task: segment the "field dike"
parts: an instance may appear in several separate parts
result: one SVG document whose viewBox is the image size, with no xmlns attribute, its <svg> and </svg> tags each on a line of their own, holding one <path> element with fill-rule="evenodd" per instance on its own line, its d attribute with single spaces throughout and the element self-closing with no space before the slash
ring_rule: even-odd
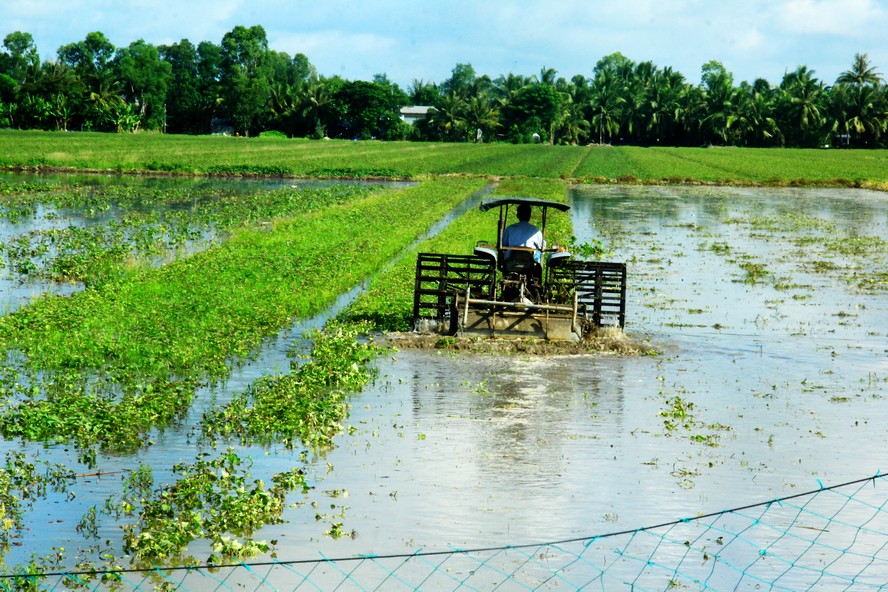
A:
<svg viewBox="0 0 888 592">
<path fill-rule="evenodd" d="M 106 174 L 147 174 L 193 176 L 244 176 L 416 179 L 429 175 L 472 175 L 481 178 L 523 176 L 612 184 L 630 183 L 684 185 L 708 184 L 781 187 L 856 187 L 884 190 L 888 181 L 888 150 L 861 150 L 701 147 L 580 146 L 518 145 L 503 143 L 482 144 L 327 140 L 316 141 L 150 134 L 54 133 L 2 129 L 0 133 L 0 170 L 54 171 L 94 171 Z"/>
</svg>

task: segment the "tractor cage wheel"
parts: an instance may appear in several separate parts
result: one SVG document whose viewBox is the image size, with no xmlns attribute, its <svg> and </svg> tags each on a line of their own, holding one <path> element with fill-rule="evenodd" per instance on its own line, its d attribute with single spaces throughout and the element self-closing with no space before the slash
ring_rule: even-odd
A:
<svg viewBox="0 0 888 592">
<path fill-rule="evenodd" d="M 418 253 L 415 278 L 413 315 L 414 323 L 414 330 L 425 332 L 445 332 L 452 335 L 457 329 L 457 316 L 453 310 L 456 296 L 470 290 L 474 297 L 493 298 L 496 287 L 496 266 L 494 261 L 486 257 L 475 255 L 462 255 L 431 253 Z"/>
</svg>

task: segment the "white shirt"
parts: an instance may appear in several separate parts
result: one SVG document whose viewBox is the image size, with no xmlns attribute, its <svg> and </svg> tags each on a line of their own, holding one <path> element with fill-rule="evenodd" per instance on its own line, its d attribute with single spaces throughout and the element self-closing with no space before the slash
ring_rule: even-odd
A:
<svg viewBox="0 0 888 592">
<path fill-rule="evenodd" d="M 524 221 L 520 221 L 507 227 L 504 231 L 502 241 L 504 247 L 525 247 L 535 249 L 534 258 L 538 262 L 540 258 L 540 251 L 543 247 L 543 237 L 541 231 L 534 225 Z M 506 251 L 505 257 L 508 258 L 510 251 Z"/>
</svg>

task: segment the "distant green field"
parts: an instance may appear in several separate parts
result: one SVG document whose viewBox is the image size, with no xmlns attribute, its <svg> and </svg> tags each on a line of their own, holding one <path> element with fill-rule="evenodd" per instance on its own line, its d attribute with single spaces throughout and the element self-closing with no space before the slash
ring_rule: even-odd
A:
<svg viewBox="0 0 888 592">
<path fill-rule="evenodd" d="M 148 134 L 120 134 L 0 131 L 0 168 L 63 168 L 109 170 L 123 172 L 165 172 L 187 174 L 245 174 L 323 177 L 410 177 L 452 174 L 507 177 L 514 176 L 569 179 L 580 182 L 711 183 L 783 185 L 851 185 L 888 190 L 888 150 L 693 148 L 648 148 L 625 146 L 596 146 L 586 147 L 497 144 L 456 144 L 326 140 L 322 141 Z"/>
</svg>

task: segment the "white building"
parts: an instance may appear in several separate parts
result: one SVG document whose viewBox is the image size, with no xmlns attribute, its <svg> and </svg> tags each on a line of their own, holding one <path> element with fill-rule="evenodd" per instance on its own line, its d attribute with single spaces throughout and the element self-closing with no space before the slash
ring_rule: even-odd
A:
<svg viewBox="0 0 888 592">
<path fill-rule="evenodd" d="M 400 109 L 400 119 L 411 125 L 412 125 L 417 121 L 426 118 L 432 107 L 428 106 L 405 106 Z"/>
</svg>

